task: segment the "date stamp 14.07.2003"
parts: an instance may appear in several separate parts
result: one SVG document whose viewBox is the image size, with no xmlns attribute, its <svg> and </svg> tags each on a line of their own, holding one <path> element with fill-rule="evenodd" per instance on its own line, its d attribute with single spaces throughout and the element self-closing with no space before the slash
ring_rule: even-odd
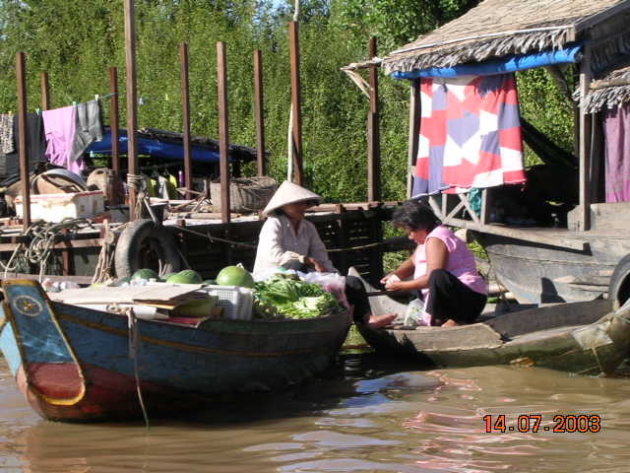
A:
<svg viewBox="0 0 630 473">
<path fill-rule="evenodd" d="M 562 414 L 554 415 L 550 420 L 546 419 L 540 414 L 524 414 L 516 416 L 501 414 L 496 415 L 487 415 L 483 416 L 484 428 L 486 433 L 504 433 L 509 432 L 532 433 L 548 432 L 557 433 L 596 433 L 602 430 L 601 416 L 592 414 Z"/>
</svg>

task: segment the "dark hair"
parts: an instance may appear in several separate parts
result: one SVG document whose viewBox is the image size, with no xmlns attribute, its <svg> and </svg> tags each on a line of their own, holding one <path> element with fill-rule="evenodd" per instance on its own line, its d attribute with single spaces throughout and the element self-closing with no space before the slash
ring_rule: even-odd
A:
<svg viewBox="0 0 630 473">
<path fill-rule="evenodd" d="M 409 200 L 404 203 L 394 211 L 392 219 L 393 225 L 413 230 L 420 230 L 425 229 L 430 231 L 441 224 L 441 220 L 437 217 L 429 206 L 419 201 Z"/>
</svg>

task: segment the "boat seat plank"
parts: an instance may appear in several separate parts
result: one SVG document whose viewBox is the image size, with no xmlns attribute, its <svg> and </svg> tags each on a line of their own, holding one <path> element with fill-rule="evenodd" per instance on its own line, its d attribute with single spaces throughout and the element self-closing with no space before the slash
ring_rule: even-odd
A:
<svg viewBox="0 0 630 473">
<path fill-rule="evenodd" d="M 410 345 L 423 352 L 484 348 L 492 348 L 500 346 L 503 342 L 500 334 L 487 325 L 478 323 L 476 324 L 446 328 L 436 327 L 418 327 L 414 330 L 388 330 L 390 336 L 395 338 L 401 345 Z"/>
</svg>

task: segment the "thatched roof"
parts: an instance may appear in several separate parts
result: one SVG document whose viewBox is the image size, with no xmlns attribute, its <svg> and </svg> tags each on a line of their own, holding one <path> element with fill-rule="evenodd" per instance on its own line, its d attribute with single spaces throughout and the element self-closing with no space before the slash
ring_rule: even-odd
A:
<svg viewBox="0 0 630 473">
<path fill-rule="evenodd" d="M 460 17 L 394 51 L 384 58 L 382 65 L 387 73 L 398 71 L 404 72 L 431 67 L 451 67 L 463 63 L 484 61 L 492 58 L 562 48 L 567 44 L 580 39 L 580 33 L 597 23 L 608 19 L 624 10 L 630 10 L 630 0 L 486 0 Z"/>
<path fill-rule="evenodd" d="M 604 73 L 590 84 L 590 89 L 585 100 L 585 109 L 587 113 L 591 113 L 596 112 L 604 108 L 614 108 L 621 105 L 626 102 L 630 102 L 630 59 L 628 61 Z"/>
</svg>

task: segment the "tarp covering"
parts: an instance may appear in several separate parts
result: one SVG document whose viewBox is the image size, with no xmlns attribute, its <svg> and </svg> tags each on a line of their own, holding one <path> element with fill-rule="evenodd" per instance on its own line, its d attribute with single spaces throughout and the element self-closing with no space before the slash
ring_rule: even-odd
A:
<svg viewBox="0 0 630 473">
<path fill-rule="evenodd" d="M 421 78 L 421 120 L 417 162 L 413 174 L 414 179 L 412 197 L 418 197 L 451 188 L 480 188 L 525 182 L 523 163 L 523 149 L 518 100 L 513 74 L 486 76 L 469 76 L 449 79 L 435 78 Z"/>
<path fill-rule="evenodd" d="M 428 77 L 438 77 L 449 78 L 467 75 L 483 76 L 513 72 L 557 64 L 578 62 L 581 45 L 575 45 L 571 47 L 555 51 L 550 51 L 521 55 L 512 56 L 480 63 L 459 65 L 452 67 L 418 69 L 407 72 L 396 71 L 391 74 L 393 78 L 400 79 L 414 79 Z"/>
<path fill-rule="evenodd" d="M 183 144 L 174 142 L 144 137 L 139 133 L 136 138 L 137 148 L 137 153 L 141 155 L 148 155 L 152 157 L 157 158 L 176 160 L 183 160 L 184 156 Z M 191 149 L 191 159 L 198 162 L 219 163 L 219 151 L 206 147 L 192 144 Z M 110 155 L 112 151 L 111 131 L 107 130 L 103 136 L 103 140 L 91 143 L 86 152 L 92 156 L 97 155 Z M 128 138 L 126 130 L 119 130 L 119 150 L 120 154 L 127 154 Z"/>
</svg>

